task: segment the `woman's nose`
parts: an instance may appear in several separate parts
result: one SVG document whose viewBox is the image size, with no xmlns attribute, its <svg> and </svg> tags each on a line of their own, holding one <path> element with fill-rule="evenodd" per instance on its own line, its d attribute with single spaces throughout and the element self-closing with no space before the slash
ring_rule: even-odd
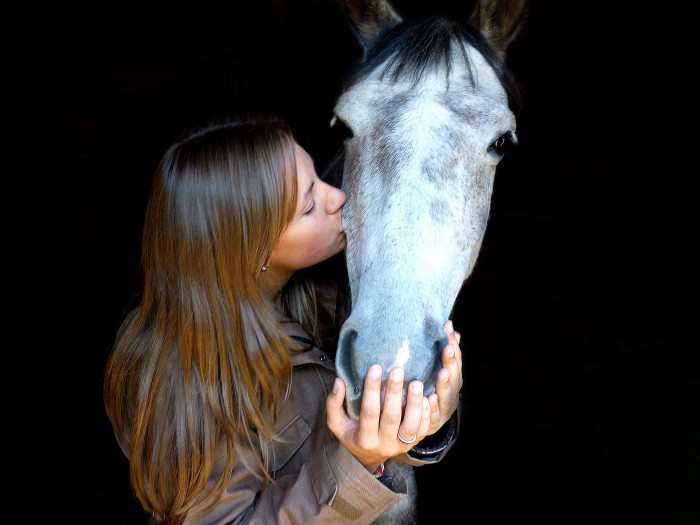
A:
<svg viewBox="0 0 700 525">
<path fill-rule="evenodd" d="M 342 190 L 338 188 L 334 188 L 338 192 L 339 203 L 338 207 L 341 208 L 345 203 L 347 198 L 346 193 Z"/>
<path fill-rule="evenodd" d="M 337 212 L 345 204 L 346 200 L 346 195 L 344 191 L 340 189 L 333 186 L 329 185 L 329 193 L 327 201 L 327 206 L 328 212 L 332 214 Z"/>
</svg>

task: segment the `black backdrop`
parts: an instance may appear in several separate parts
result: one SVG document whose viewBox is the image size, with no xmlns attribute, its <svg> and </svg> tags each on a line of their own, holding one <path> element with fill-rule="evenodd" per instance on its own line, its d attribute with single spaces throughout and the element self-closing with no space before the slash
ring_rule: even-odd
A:
<svg viewBox="0 0 700 525">
<path fill-rule="evenodd" d="M 654 104 L 661 80 L 645 70 L 661 67 L 652 51 L 657 20 L 643 20 L 631 6 L 615 3 L 596 13 L 589 1 L 534 0 L 526 29 L 511 49 L 510 61 L 525 95 L 518 126 L 520 145 L 499 167 L 488 231 L 477 267 L 461 293 L 452 318 L 463 335 L 465 419 L 457 446 L 443 463 L 418 470 L 421 523 L 518 524 L 682 524 L 698 522 L 700 415 L 698 368 L 675 336 L 681 322 L 675 292 L 682 287 L 685 247 L 679 242 L 678 194 L 654 120 L 668 109 Z M 3 371 L 4 414 L 0 463 L 0 524 L 146 524 L 146 517 L 129 491 L 127 464 L 117 446 L 102 407 L 101 388 L 103 365 L 126 306 L 137 286 L 140 231 L 149 179 L 161 154 L 186 125 L 230 114 L 275 114 L 288 120 L 320 170 L 330 154 L 327 127 L 342 78 L 361 54 L 335 0 L 65 1 L 6 7 L 2 49 L 4 100 L 4 252 L 7 286 Z M 405 18 L 437 12 L 464 17 L 470 2 L 397 0 L 393 3 Z"/>
</svg>

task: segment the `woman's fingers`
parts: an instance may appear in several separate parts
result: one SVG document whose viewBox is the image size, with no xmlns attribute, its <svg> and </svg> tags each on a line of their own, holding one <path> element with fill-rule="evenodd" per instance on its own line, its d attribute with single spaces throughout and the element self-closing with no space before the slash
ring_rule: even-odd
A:
<svg viewBox="0 0 700 525">
<path fill-rule="evenodd" d="M 372 365 L 369 370 L 365 380 L 359 419 L 359 425 L 357 438 L 359 446 L 369 446 L 373 443 L 376 442 L 380 416 L 382 412 L 381 391 L 382 373 L 381 366 L 377 365 Z"/>
<path fill-rule="evenodd" d="M 330 429 L 361 461 L 366 462 L 373 458 L 388 458 L 407 451 L 427 435 L 435 431 L 435 413 L 439 419 L 440 412 L 436 402 L 430 402 L 424 395 L 423 383 L 416 380 L 409 382 L 404 395 L 404 370 L 400 368 L 392 369 L 389 373 L 383 393 L 382 390 L 382 374 L 380 365 L 373 365 L 369 370 L 365 380 L 359 419 L 355 422 L 348 416 L 343 405 L 346 389 L 344 382 L 337 377 L 327 400 L 327 421 Z M 437 394 L 432 394 L 432 398 L 437 398 Z"/>
<path fill-rule="evenodd" d="M 404 370 L 400 368 L 394 368 L 389 372 L 385 390 L 385 394 L 380 425 L 380 436 L 384 441 L 389 443 L 393 442 L 398 444 L 399 448 L 403 451 L 410 449 L 413 443 L 422 438 L 425 434 L 419 435 L 421 431 L 421 425 L 424 413 L 423 398 L 423 384 L 419 381 L 412 381 L 407 385 L 405 397 L 406 401 L 404 407 Z"/>
<path fill-rule="evenodd" d="M 423 383 L 419 381 L 412 381 L 407 388 L 407 399 L 403 417 L 397 430 L 396 438 L 404 445 L 412 445 L 426 435 L 420 431 L 425 413 L 424 408 Z"/>
<path fill-rule="evenodd" d="M 343 405 L 345 396 L 345 384 L 343 380 L 338 377 L 334 380 L 333 388 L 326 401 L 327 419 L 327 424 L 330 430 L 340 439 L 349 439 L 354 431 L 355 424 L 347 415 Z"/>
<path fill-rule="evenodd" d="M 429 434 L 436 432 L 451 416 L 459 405 L 459 393 L 462 387 L 463 380 L 462 375 L 462 364 L 461 351 L 459 347 L 460 334 L 454 330 L 452 323 L 449 319 L 444 325 L 448 338 L 448 343 L 445 347 L 442 354 L 442 363 L 443 367 L 438 374 L 434 393 L 429 396 L 430 412 L 430 429 Z"/>
<path fill-rule="evenodd" d="M 403 399 L 404 369 L 399 368 L 394 368 L 389 372 L 385 389 L 384 401 L 382 409 L 381 423 L 380 432 L 383 438 L 392 437 L 396 432 L 401 422 L 402 417 Z"/>
<path fill-rule="evenodd" d="M 429 407 L 429 434 L 435 433 L 441 426 L 443 422 L 441 417 L 440 402 L 440 398 L 438 392 L 434 392 L 428 397 Z"/>
<path fill-rule="evenodd" d="M 462 357 L 461 350 L 459 346 L 459 342 L 461 338 L 461 334 L 454 330 L 451 320 L 448 320 L 444 326 L 448 335 L 448 344 L 445 348 L 442 355 L 442 364 L 449 372 L 450 378 L 450 383 L 453 388 L 461 389 L 462 385 Z M 440 382 L 438 377 L 438 383 Z"/>
<path fill-rule="evenodd" d="M 404 370 L 400 368 L 394 368 L 389 372 L 386 384 L 380 424 L 380 434 L 383 440 L 398 440 L 405 446 L 407 441 L 412 441 L 420 430 L 423 408 L 423 384 L 419 381 L 413 381 L 406 387 L 406 401 L 404 407 Z"/>
<path fill-rule="evenodd" d="M 326 401 L 327 419 L 328 425 L 331 430 L 337 429 L 342 418 L 345 418 L 345 412 L 343 408 L 343 403 L 345 395 L 345 386 L 344 381 L 340 378 L 336 376 L 332 390 Z"/>
<path fill-rule="evenodd" d="M 433 424 L 432 405 L 433 404 L 429 397 L 424 397 L 422 400 L 422 413 L 419 433 L 420 439 L 430 434 L 431 428 Z M 436 411 L 437 409 L 437 397 L 435 393 L 430 395 L 435 399 L 434 403 Z M 439 422 L 439 411 L 437 411 L 437 418 Z"/>
</svg>

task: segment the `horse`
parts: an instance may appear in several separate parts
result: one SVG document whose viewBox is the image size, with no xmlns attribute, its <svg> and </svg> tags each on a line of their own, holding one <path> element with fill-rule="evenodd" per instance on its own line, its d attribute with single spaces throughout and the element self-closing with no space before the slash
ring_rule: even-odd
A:
<svg viewBox="0 0 700 525">
<path fill-rule="evenodd" d="M 350 300 L 349 313 L 341 327 L 336 350 L 336 371 L 346 384 L 346 407 L 350 417 L 359 418 L 363 386 L 369 367 L 377 362 L 383 368 L 382 389 L 392 368 L 404 367 L 405 381 L 422 380 L 426 396 L 433 392 L 447 338 L 442 324 L 449 318 L 460 290 L 475 266 L 487 225 L 496 169 L 508 148 L 517 143 L 515 111 L 521 102 L 517 82 L 505 62 L 507 49 L 520 32 L 527 10 L 527 0 L 477 0 L 465 21 L 434 16 L 411 21 L 403 19 L 387 0 L 345 0 L 345 13 L 363 53 L 336 100 L 331 126 L 344 132 L 342 152 L 331 165 L 341 172 L 340 185 L 348 196 L 341 215 L 347 238 L 345 257 Z M 418 490 L 412 466 L 404 463 L 396 464 L 406 472 L 408 496 L 374 523 L 414 523 Z"/>
<path fill-rule="evenodd" d="M 348 241 L 345 256 L 350 298 L 349 315 L 342 324 L 336 350 L 337 374 L 346 382 L 346 407 L 350 417 L 359 418 L 364 380 L 371 365 L 378 363 L 382 368 L 382 390 L 392 367 L 403 367 L 406 381 L 422 380 L 425 396 L 433 392 L 447 338 L 442 325 L 450 316 L 458 295 L 475 266 L 487 226 L 496 168 L 508 149 L 517 143 L 515 111 L 521 102 L 517 82 L 505 62 L 507 49 L 520 32 L 527 9 L 527 0 L 477 0 L 466 22 L 435 16 L 406 22 L 387 0 L 345 0 L 345 13 L 364 54 L 348 77 L 335 104 L 331 127 L 342 129 L 345 136 L 341 156 L 335 162 L 342 167 L 341 186 L 348 197 L 341 216 Z M 399 464 L 406 472 L 408 497 L 374 523 L 413 523 L 415 518 L 417 488 L 412 466 Z"/>
<path fill-rule="evenodd" d="M 348 198 L 341 215 L 347 237 L 346 260 L 350 300 L 349 315 L 342 325 L 336 351 L 336 370 L 348 387 L 345 402 L 350 417 L 359 417 L 363 383 L 370 366 L 378 362 L 383 368 L 383 386 L 392 367 L 404 367 L 406 384 L 413 379 L 423 381 L 425 396 L 433 392 L 444 346 L 448 341 L 442 324 L 449 318 L 461 288 L 473 270 L 487 226 L 496 168 L 509 147 L 517 144 L 515 110 L 520 103 L 517 82 L 505 63 L 506 51 L 520 31 L 527 10 L 527 0 L 478 0 L 466 22 L 434 16 L 406 22 L 387 0 L 345 0 L 345 12 L 364 55 L 350 73 L 335 104 L 331 126 L 344 129 L 341 186 Z"/>
</svg>

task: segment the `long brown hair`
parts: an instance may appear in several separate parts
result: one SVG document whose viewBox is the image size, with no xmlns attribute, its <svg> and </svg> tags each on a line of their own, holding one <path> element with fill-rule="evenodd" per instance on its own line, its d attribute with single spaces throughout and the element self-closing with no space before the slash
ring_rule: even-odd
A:
<svg viewBox="0 0 700 525">
<path fill-rule="evenodd" d="M 142 237 L 142 261 L 143 288 L 139 304 L 128 314 L 120 328 L 106 367 L 103 396 L 106 410 L 122 449 L 129 455 L 131 485 L 144 507 L 171 523 L 179 523 L 193 505 L 204 500 L 215 500 L 225 487 L 235 465 L 247 456 L 240 451 L 256 451 L 257 467 L 270 480 L 268 469 L 270 455 L 269 440 L 275 440 L 270 414 L 274 414 L 276 399 L 285 395 L 291 372 L 290 342 L 284 333 L 270 300 L 262 293 L 258 281 L 261 269 L 294 212 L 297 192 L 293 134 L 283 121 L 266 119 L 217 123 L 192 132 L 168 148 L 156 170 L 149 197 Z M 283 302 L 289 315 L 315 336 L 318 314 L 313 287 L 307 279 L 292 279 L 283 291 Z M 214 485 L 206 485 L 214 469 L 217 449 L 226 451 L 223 469 Z M 284 177 L 290 166 L 294 176 Z"/>
</svg>

